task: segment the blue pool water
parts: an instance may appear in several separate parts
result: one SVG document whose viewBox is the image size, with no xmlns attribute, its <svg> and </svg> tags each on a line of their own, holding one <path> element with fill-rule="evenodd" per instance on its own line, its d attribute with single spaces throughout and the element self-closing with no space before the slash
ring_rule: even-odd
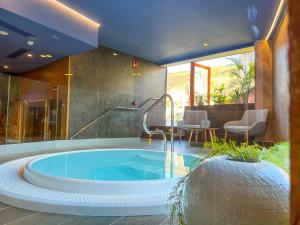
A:
<svg viewBox="0 0 300 225">
<path fill-rule="evenodd" d="M 44 175 L 68 178 L 92 180 L 113 181 L 126 181 L 145 180 L 166 179 L 185 176 L 195 164 L 195 162 L 198 157 L 190 155 L 186 155 L 174 153 L 172 154 L 159 151 L 135 150 L 92 150 L 90 151 L 86 151 L 72 152 L 52 155 L 36 159 L 29 165 L 31 170 Z"/>
</svg>

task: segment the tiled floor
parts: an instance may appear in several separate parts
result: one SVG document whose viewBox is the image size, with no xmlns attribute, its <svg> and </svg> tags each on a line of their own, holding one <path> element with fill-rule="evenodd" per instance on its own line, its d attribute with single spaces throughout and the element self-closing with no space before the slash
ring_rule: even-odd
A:
<svg viewBox="0 0 300 225">
<path fill-rule="evenodd" d="M 77 216 L 64 215 L 35 212 L 18 208 L 1 203 L 0 204 L 0 225 L 40 225 L 169 225 L 169 220 L 168 215 L 147 216 L 125 217 L 99 217 Z M 187 144 L 185 140 L 180 143 L 175 141 L 175 151 L 181 153 L 204 154 L 208 151 L 200 147 L 193 147 L 187 148 Z M 157 140 L 145 140 L 139 148 L 162 149 L 162 142 Z M 121 146 L 129 149 L 132 146 Z"/>
</svg>

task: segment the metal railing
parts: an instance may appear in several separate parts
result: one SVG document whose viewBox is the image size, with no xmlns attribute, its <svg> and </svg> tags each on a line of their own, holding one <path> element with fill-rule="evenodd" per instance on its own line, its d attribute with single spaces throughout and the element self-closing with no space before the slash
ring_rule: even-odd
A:
<svg viewBox="0 0 300 225">
<path fill-rule="evenodd" d="M 98 116 L 97 118 L 90 122 L 75 133 L 68 139 L 73 139 L 85 130 L 87 129 L 96 123 L 98 123 L 96 122 L 105 116 L 105 115 L 113 111 L 118 111 L 116 110 L 125 111 L 136 111 L 141 109 L 146 106 L 149 102 L 154 100 L 158 100 L 160 98 L 156 98 L 152 97 L 153 98 L 149 98 L 146 100 L 141 104 L 137 107 L 114 107 L 107 110 Z"/>
<path fill-rule="evenodd" d="M 149 135 L 159 134 L 163 136 L 164 144 L 164 151 L 167 151 L 167 134 L 169 133 L 162 130 L 158 130 L 152 131 L 148 129 L 147 123 L 147 119 L 149 112 L 150 112 L 159 104 L 164 101 L 168 98 L 170 100 L 171 106 L 171 133 L 170 131 L 171 137 L 171 152 L 174 152 L 174 103 L 173 99 L 170 95 L 166 94 L 165 94 L 160 98 L 155 102 L 155 103 L 151 105 L 145 113 L 144 115 L 143 122 L 143 127 L 146 133 L 151 134 Z"/>
<path fill-rule="evenodd" d="M 146 100 L 141 104 L 137 107 L 117 107 L 111 108 L 107 110 L 100 115 L 95 119 L 83 127 L 70 137 L 70 139 L 72 139 L 90 127 L 107 114 L 113 111 L 118 110 L 135 111 L 139 110 L 143 108 L 151 101 L 155 101 L 147 110 L 144 115 L 143 121 L 143 125 L 144 131 L 148 134 L 154 135 L 155 134 L 159 134 L 163 136 L 164 144 L 164 151 L 167 151 L 167 134 L 170 134 L 169 133 L 162 130 L 158 130 L 152 131 L 148 129 L 147 124 L 147 119 L 149 112 L 150 112 L 159 104 L 164 101 L 168 98 L 170 100 L 171 104 L 171 133 L 170 131 L 171 139 L 171 152 L 174 152 L 174 102 L 171 96 L 165 93 L 162 97 L 158 98 L 153 97 Z"/>
</svg>

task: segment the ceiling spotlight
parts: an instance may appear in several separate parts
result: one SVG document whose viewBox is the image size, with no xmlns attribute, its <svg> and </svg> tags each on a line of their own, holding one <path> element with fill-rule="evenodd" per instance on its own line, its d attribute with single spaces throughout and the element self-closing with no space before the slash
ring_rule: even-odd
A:
<svg viewBox="0 0 300 225">
<path fill-rule="evenodd" d="M 27 42 L 27 45 L 31 46 L 34 45 L 34 41 L 30 40 L 27 40 L 26 44 Z"/>
<path fill-rule="evenodd" d="M 52 58 L 52 55 L 50 54 L 40 54 L 40 57 L 43 58 Z"/>
<path fill-rule="evenodd" d="M 54 34 L 53 33 L 52 38 L 56 40 L 60 40 L 60 37 Z"/>
<path fill-rule="evenodd" d="M 27 55 L 30 59 L 33 55 L 29 53 L 28 55 L 27 53 Z"/>
<path fill-rule="evenodd" d="M 9 35 L 8 34 L 8 32 L 1 30 L 0 31 L 0 35 L 5 36 Z"/>
<path fill-rule="evenodd" d="M 203 43 L 204 48 L 205 47 L 208 47 L 208 43 Z"/>
<path fill-rule="evenodd" d="M 113 56 L 118 56 L 118 53 L 115 53 L 114 51 Z"/>
<path fill-rule="evenodd" d="M 6 65 L 3 66 L 4 69 L 8 69 L 9 67 Z"/>
</svg>

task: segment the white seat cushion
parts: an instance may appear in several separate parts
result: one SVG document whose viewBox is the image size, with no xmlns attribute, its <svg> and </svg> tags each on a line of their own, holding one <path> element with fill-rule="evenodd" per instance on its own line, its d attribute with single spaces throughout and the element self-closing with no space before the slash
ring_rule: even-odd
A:
<svg viewBox="0 0 300 225">
<path fill-rule="evenodd" d="M 202 127 L 199 125 L 180 125 L 182 126 L 178 126 L 178 128 L 185 129 L 199 129 Z"/>
<path fill-rule="evenodd" d="M 231 132 L 244 132 L 250 129 L 250 126 L 225 126 L 224 129 Z"/>
</svg>

